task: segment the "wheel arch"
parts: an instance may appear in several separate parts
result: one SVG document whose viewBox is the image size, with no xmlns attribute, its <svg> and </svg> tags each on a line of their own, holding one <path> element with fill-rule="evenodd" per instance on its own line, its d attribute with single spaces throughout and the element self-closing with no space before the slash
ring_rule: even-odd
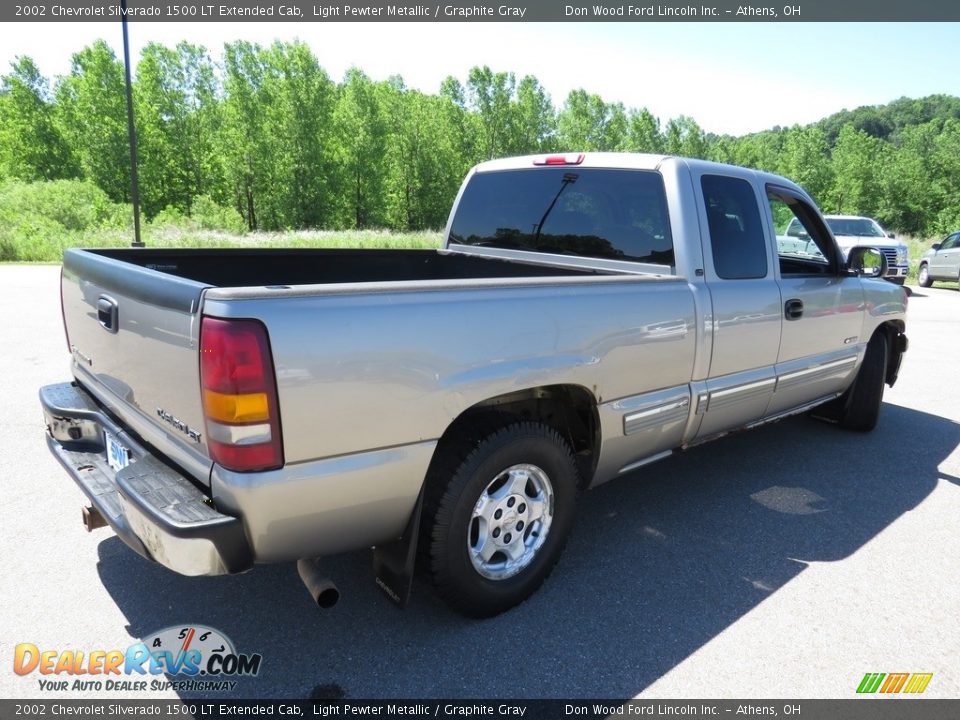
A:
<svg viewBox="0 0 960 720">
<path fill-rule="evenodd" d="M 593 476 L 599 455 L 601 436 L 600 422 L 596 396 L 584 386 L 573 384 L 556 384 L 531 387 L 492 397 L 479 402 L 466 409 L 451 422 L 438 441 L 434 454 L 434 460 L 441 456 L 452 446 L 465 441 L 473 442 L 508 423 L 519 421 L 537 421 L 556 429 L 570 445 L 576 461 L 582 487 L 586 487 Z"/>
</svg>

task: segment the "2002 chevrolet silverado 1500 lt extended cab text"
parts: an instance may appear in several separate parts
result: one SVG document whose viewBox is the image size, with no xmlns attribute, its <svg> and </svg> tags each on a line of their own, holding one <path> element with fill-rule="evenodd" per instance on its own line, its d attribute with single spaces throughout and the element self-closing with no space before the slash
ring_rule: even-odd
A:
<svg viewBox="0 0 960 720">
<path fill-rule="evenodd" d="M 617 153 L 497 159 L 474 168 L 464 182 L 450 216 L 443 250 L 72 250 L 65 253 L 60 290 L 74 381 L 40 390 L 51 450 L 89 498 L 88 527 L 105 521 L 133 550 L 185 575 L 240 573 L 256 563 L 295 561 L 318 603 L 332 604 L 337 594 L 316 567 L 317 557 L 373 546 L 378 582 L 394 600 L 405 603 L 417 557 L 443 598 L 465 614 L 487 617 L 517 604 L 536 590 L 558 560 L 572 524 L 578 492 L 710 438 L 820 406 L 818 412 L 853 430 L 872 430 L 879 416 L 884 384 L 894 384 L 905 349 L 905 290 L 881 281 L 884 258 L 873 248 L 854 248 L 846 260 L 807 193 L 788 180 L 754 170 L 671 157 Z M 778 254 L 777 237 L 796 217 L 820 252 Z"/>
</svg>

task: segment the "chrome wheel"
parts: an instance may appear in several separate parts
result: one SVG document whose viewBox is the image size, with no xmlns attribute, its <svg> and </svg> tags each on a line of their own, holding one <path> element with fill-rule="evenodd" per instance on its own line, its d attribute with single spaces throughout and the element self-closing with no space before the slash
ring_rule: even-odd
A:
<svg viewBox="0 0 960 720">
<path fill-rule="evenodd" d="M 554 490 L 549 478 L 541 468 L 530 464 L 517 464 L 504 469 L 488 484 L 475 504 L 467 531 L 467 550 L 473 566 L 480 575 L 491 580 L 501 580 L 514 576 L 530 564 L 546 540 L 554 515 Z"/>
<path fill-rule="evenodd" d="M 922 264 L 919 270 L 918 283 L 921 287 L 930 287 L 932 284 L 932 280 L 930 279 L 928 266 L 926 264 Z"/>
</svg>

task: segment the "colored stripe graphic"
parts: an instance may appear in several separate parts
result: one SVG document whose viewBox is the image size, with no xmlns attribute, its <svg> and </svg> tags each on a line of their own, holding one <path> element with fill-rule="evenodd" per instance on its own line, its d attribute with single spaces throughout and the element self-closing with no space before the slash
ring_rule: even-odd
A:
<svg viewBox="0 0 960 720">
<path fill-rule="evenodd" d="M 856 691 L 859 694 L 872 694 L 878 692 L 885 694 L 895 694 L 902 693 L 918 694 L 923 693 L 933 677 L 933 673 L 868 673 L 864 675 Z"/>
<path fill-rule="evenodd" d="M 904 691 L 906 693 L 923 693 L 933 676 L 933 673 L 916 673 L 911 678 Z"/>
<path fill-rule="evenodd" d="M 885 673 L 866 673 L 857 689 L 856 693 L 872 693 L 876 692 L 885 676 Z"/>
<path fill-rule="evenodd" d="M 879 692 L 884 693 L 899 693 L 910 675 L 909 673 L 892 673 L 888 675 Z"/>
</svg>

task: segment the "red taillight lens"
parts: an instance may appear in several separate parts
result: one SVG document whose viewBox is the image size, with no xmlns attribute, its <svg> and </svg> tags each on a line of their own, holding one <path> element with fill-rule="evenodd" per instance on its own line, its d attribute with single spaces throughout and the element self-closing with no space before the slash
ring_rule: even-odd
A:
<svg viewBox="0 0 960 720">
<path fill-rule="evenodd" d="M 203 316 L 201 324 L 200 339 L 200 369 L 207 442 L 212 459 L 229 470 L 248 471 L 275 469 L 283 465 L 283 458 L 275 377 L 268 337 L 265 327 L 259 321 L 246 319 L 221 319 Z"/>
<path fill-rule="evenodd" d="M 584 159 L 584 153 L 577 154 L 557 155 L 546 156 L 541 158 L 534 159 L 534 165 L 544 165 L 548 166 L 563 165 L 580 165 Z"/>
</svg>

